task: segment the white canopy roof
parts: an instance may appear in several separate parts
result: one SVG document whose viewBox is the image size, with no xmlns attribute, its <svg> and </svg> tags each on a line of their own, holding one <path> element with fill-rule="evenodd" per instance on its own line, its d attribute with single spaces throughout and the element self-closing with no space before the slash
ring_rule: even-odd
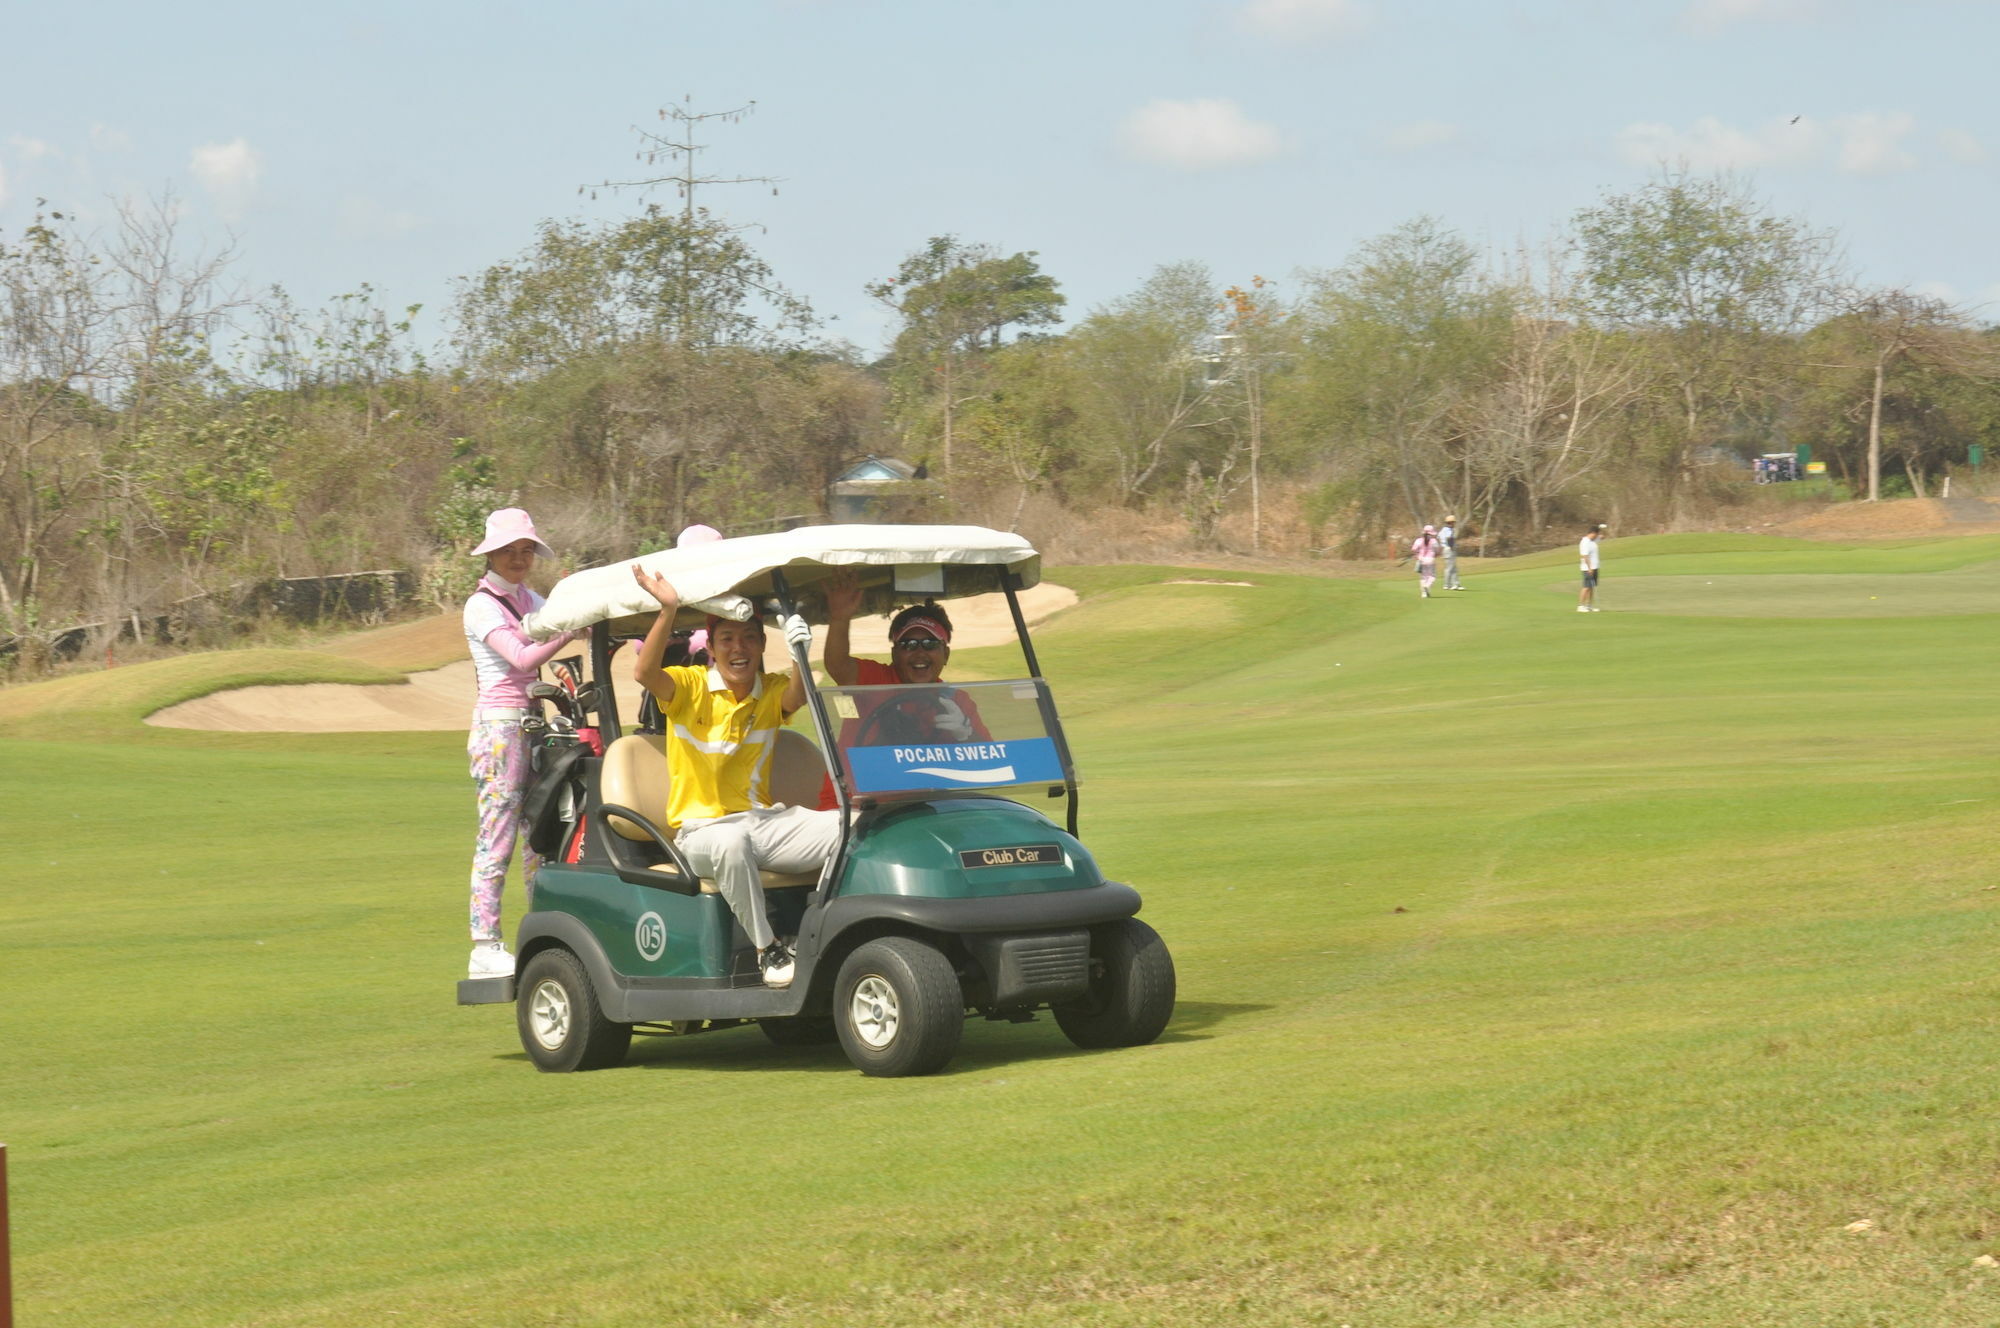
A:
<svg viewBox="0 0 2000 1328">
<path fill-rule="evenodd" d="M 1040 555 L 1021 536 L 980 527 L 854 524 L 815 526 L 658 551 L 576 573 L 555 584 L 544 606 L 526 619 L 526 631 L 538 640 L 612 619 L 621 635 L 644 632 L 659 606 L 633 579 L 635 563 L 668 580 L 682 596 L 682 622 L 695 627 L 708 614 L 743 620 L 751 615 L 753 602 L 772 594 L 772 570 L 781 568 L 795 594 L 847 569 L 855 572 L 863 585 L 863 614 L 882 611 L 892 599 L 916 600 L 988 593 L 1001 588 L 1001 572 L 1011 569 L 1020 589 L 1039 583 Z M 801 610 L 811 619 L 824 622 L 824 606 L 818 595 L 799 595 Z"/>
</svg>

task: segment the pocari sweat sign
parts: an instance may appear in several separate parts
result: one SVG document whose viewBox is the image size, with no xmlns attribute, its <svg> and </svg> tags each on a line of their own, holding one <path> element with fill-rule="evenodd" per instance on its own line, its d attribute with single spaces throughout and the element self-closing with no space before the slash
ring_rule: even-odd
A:
<svg viewBox="0 0 2000 1328">
<path fill-rule="evenodd" d="M 846 753 L 857 792 L 993 788 L 1034 783 L 1062 783 L 1064 776 L 1054 739 L 1043 736 L 1005 741 L 976 741 L 850 748 Z"/>
</svg>

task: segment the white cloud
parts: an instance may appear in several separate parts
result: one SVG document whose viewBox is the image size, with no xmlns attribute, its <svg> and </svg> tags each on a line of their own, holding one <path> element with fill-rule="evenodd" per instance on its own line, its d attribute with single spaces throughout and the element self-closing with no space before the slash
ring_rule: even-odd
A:
<svg viewBox="0 0 2000 1328">
<path fill-rule="evenodd" d="M 1192 171 L 1253 162 L 1271 157 L 1279 151 L 1280 141 L 1276 128 L 1250 120 L 1236 103 L 1227 99 L 1207 98 L 1183 101 L 1155 100 L 1127 116 L 1117 134 L 1127 153 L 1141 159 Z"/>
<path fill-rule="evenodd" d="M 4 206 L 8 198 L 8 182 L 4 165 L 0 165 L 0 206 Z"/>
<path fill-rule="evenodd" d="M 1385 135 L 1384 142 L 1390 149 L 1401 152 L 1416 151 L 1457 141 L 1462 132 L 1460 126 L 1450 122 L 1426 120 L 1397 126 Z"/>
<path fill-rule="evenodd" d="M 1984 146 L 1979 139 L 1969 132 L 1961 129 L 1947 129 L 1937 133 L 1937 139 L 1943 151 L 1954 160 L 1962 164 L 1972 165 L 1984 162 L 1987 156 Z"/>
<path fill-rule="evenodd" d="M 1683 24 L 1698 33 L 1711 36 L 1739 23 L 1755 21 L 1804 21 L 1819 17 L 1823 7 L 1820 0 L 1692 0 L 1681 16 Z"/>
<path fill-rule="evenodd" d="M 261 169 L 261 156 L 241 136 L 229 142 L 201 145 L 193 151 L 190 168 L 215 201 L 219 213 L 229 220 L 240 217 L 254 191 Z"/>
<path fill-rule="evenodd" d="M 1273 38 L 1316 40 L 1359 36 L 1373 25 L 1373 13 L 1357 0 L 1250 0 L 1239 13 L 1239 21 L 1251 31 Z"/>
<path fill-rule="evenodd" d="M 1800 117 L 1796 122 L 1784 116 L 1756 130 L 1742 130 L 1711 117 L 1702 117 L 1687 131 L 1652 122 L 1629 125 L 1617 135 L 1619 151 L 1626 160 L 1640 164 L 1683 162 L 1697 171 L 1721 171 L 1791 164 L 1805 164 L 1818 154 L 1822 136 L 1818 124 Z"/>
<path fill-rule="evenodd" d="M 1740 128 L 1706 116 L 1685 130 L 1654 122 L 1632 124 L 1617 134 L 1619 154 L 1634 164 L 1683 163 L 1699 172 L 1765 168 L 1813 168 L 1828 165 L 1847 174 L 1881 174 L 1914 169 L 1921 161 L 1904 143 L 1916 129 L 1916 118 L 1908 112 L 1859 112 L 1819 120 L 1809 116 L 1780 117 L 1754 128 Z M 1946 142 L 1947 151 L 1980 150 L 1976 140 L 1966 135 Z"/>
<path fill-rule="evenodd" d="M 94 124 L 89 133 L 90 146 L 95 151 L 103 153 L 118 153 L 129 152 L 133 146 L 132 138 L 123 130 L 101 124 Z"/>
<path fill-rule="evenodd" d="M 1838 162 L 1841 171 L 1859 174 L 1881 174 L 1910 169 L 1918 164 L 1917 158 L 1904 147 L 1901 142 L 1915 127 L 1915 117 L 1907 112 L 1884 114 L 1870 112 L 1840 117 L 1833 122 L 1840 135 Z"/>
<path fill-rule="evenodd" d="M 60 157 L 60 152 L 54 145 L 45 141 L 18 134 L 9 136 L 8 142 L 25 160 L 34 161 L 46 157 Z"/>
</svg>

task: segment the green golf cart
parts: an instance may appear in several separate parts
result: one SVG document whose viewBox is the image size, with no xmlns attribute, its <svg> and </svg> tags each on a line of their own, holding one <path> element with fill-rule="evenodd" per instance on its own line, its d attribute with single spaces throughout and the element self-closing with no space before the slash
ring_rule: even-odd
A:
<svg viewBox="0 0 2000 1328">
<path fill-rule="evenodd" d="M 516 975 L 460 981 L 460 1004 L 514 1003 L 523 1048 L 543 1071 L 594 1069 L 619 1063 L 635 1033 L 686 1035 L 754 1022 L 780 1046 L 838 1041 L 853 1064 L 872 1076 L 934 1073 L 954 1056 L 968 1015 L 1023 1023 L 1045 1009 L 1076 1046 L 1105 1049 L 1146 1044 L 1162 1033 L 1175 1005 L 1175 968 L 1161 937 L 1136 916 L 1142 901 L 1133 887 L 1107 879 L 1078 837 L 1076 771 L 1016 593 L 1039 581 L 1039 554 L 1018 536 L 976 527 L 816 526 L 666 551 L 580 573 L 561 582 L 527 626 L 538 635 L 587 627 L 594 680 L 559 701 L 572 709 L 543 753 L 527 810 L 532 843 L 547 856 L 516 937 Z M 795 938 L 796 978 L 785 989 L 764 986 L 752 946 L 713 884 L 696 874 L 664 824 L 668 776 L 662 721 L 649 703 L 627 730 L 609 681 L 616 645 L 645 631 L 652 615 L 630 572 L 637 561 L 679 588 L 688 625 L 711 613 L 742 620 L 754 610 L 825 621 L 825 582 L 844 573 L 859 580 L 864 615 L 901 603 L 1004 594 L 1025 662 L 1025 676 L 998 681 L 808 688 L 808 713 L 818 743 L 792 728 L 780 734 L 769 778 L 769 802 L 817 807 L 829 782 L 845 833 L 823 871 L 763 877 L 768 910 L 777 934 Z M 977 719 L 945 739 L 925 719 L 941 711 Z M 804 645 L 791 646 L 791 666 L 814 677 Z"/>
</svg>

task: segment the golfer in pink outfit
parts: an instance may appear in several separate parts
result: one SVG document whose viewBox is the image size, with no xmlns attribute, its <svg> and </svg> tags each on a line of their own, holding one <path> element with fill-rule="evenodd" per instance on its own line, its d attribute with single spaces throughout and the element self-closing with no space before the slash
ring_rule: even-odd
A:
<svg viewBox="0 0 2000 1328">
<path fill-rule="evenodd" d="M 1423 598 L 1431 598 L 1431 587 L 1435 580 L 1436 560 L 1444 548 L 1434 526 L 1426 525 L 1420 535 L 1412 542 L 1411 553 L 1416 562 L 1420 583 L 1420 593 Z"/>
<path fill-rule="evenodd" d="M 521 835 L 520 812 L 531 776 L 530 745 L 521 728 L 529 702 L 528 690 L 543 664 L 575 638 L 569 632 L 537 645 L 522 630 L 522 620 L 543 603 L 543 598 L 525 585 L 537 556 L 554 558 L 523 509 L 494 510 L 487 519 L 485 539 L 472 553 L 485 556 L 488 570 L 464 608 L 464 629 L 477 674 L 478 688 L 468 746 L 469 767 L 477 791 L 478 829 L 472 866 L 470 920 L 473 948 L 468 971 L 472 978 L 506 976 L 513 972 L 514 958 L 504 945 L 500 904 L 508 867 L 519 837 L 525 890 L 531 894 L 541 860 Z"/>
</svg>

